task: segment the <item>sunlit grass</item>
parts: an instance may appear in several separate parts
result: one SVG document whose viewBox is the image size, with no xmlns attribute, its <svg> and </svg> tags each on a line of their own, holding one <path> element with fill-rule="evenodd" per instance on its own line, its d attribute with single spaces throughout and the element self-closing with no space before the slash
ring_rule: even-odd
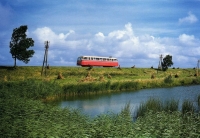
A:
<svg viewBox="0 0 200 138">
<path fill-rule="evenodd" d="M 88 68 L 78 67 L 50 67 L 50 69 L 47 69 L 47 74 L 45 77 L 44 73 L 41 77 L 41 73 L 42 67 L 17 67 L 17 69 L 9 68 L 0 68 L 0 82 L 5 82 L 9 83 L 27 81 L 33 80 L 39 82 L 37 83 L 47 82 L 51 83 L 55 83 L 61 87 L 63 91 L 62 95 L 72 95 L 94 93 L 125 91 L 128 90 L 135 90 L 147 88 L 167 87 L 178 86 L 183 85 L 200 84 L 200 78 L 193 75 L 195 71 L 192 69 L 170 69 L 164 72 L 149 68 L 123 68 L 120 70 L 116 68 L 109 68 L 95 67 L 90 70 Z M 46 99 L 51 99 L 52 95 L 47 95 Z M 152 80 L 152 73 L 155 76 Z M 178 74 L 179 77 L 177 78 L 174 77 Z M 57 77 L 62 74 L 61 78 Z"/>
</svg>

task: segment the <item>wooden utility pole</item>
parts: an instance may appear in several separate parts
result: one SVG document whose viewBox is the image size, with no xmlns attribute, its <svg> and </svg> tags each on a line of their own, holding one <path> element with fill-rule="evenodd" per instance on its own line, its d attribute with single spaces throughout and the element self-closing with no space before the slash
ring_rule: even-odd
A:
<svg viewBox="0 0 200 138">
<path fill-rule="evenodd" d="M 198 77 L 199 73 L 199 66 L 200 60 L 198 60 L 197 65 L 197 70 L 196 74 Z"/>
<path fill-rule="evenodd" d="M 159 69 L 163 70 L 162 69 L 162 57 L 163 59 L 162 55 L 162 53 L 159 58 L 160 58 L 158 68 Z"/>
<path fill-rule="evenodd" d="M 48 51 L 50 41 L 49 43 L 49 41 L 45 41 L 45 51 L 43 63 L 42 69 L 41 76 L 43 75 L 43 70 L 45 73 L 45 77 L 46 75 L 47 65 Z M 44 70 L 45 68 L 45 72 Z"/>
</svg>

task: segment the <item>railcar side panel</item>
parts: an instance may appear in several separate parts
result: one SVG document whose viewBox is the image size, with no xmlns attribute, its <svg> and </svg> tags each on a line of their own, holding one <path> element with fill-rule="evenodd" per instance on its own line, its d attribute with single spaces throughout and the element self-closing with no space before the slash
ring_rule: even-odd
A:
<svg viewBox="0 0 200 138">
<path fill-rule="evenodd" d="M 77 65 L 79 65 L 85 67 L 96 66 L 111 67 L 119 66 L 118 62 L 116 58 L 101 57 L 89 56 L 80 56 L 82 57 L 78 57 L 77 61 Z"/>
</svg>

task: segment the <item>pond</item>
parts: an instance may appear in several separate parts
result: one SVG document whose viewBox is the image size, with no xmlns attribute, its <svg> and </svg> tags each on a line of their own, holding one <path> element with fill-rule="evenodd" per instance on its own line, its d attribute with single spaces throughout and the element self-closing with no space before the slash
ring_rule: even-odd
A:
<svg viewBox="0 0 200 138">
<path fill-rule="evenodd" d="M 69 107 L 75 109 L 80 109 L 82 113 L 89 115 L 90 117 L 94 117 L 101 114 L 110 113 L 119 113 L 127 103 L 130 103 L 131 111 L 133 113 L 134 113 L 141 103 L 146 101 L 151 98 L 154 98 L 159 99 L 163 101 L 170 100 L 172 99 L 179 100 L 179 107 L 185 99 L 189 100 L 195 103 L 196 105 L 198 95 L 200 95 L 200 85 L 195 85 L 193 86 L 183 86 L 168 88 L 163 88 L 145 89 L 129 92 L 124 92 L 108 94 L 79 96 L 67 98 L 67 99 L 57 102 L 57 105 L 61 107 L 62 108 Z"/>
</svg>

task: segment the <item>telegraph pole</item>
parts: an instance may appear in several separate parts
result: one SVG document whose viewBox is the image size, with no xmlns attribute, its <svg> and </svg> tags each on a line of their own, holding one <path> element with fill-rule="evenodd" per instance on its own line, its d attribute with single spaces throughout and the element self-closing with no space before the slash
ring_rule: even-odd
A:
<svg viewBox="0 0 200 138">
<path fill-rule="evenodd" d="M 199 74 L 199 66 L 200 60 L 198 60 L 197 65 L 197 77 Z"/>
<path fill-rule="evenodd" d="M 51 42 L 48 41 L 46 41 L 44 42 L 45 46 L 45 51 L 43 63 L 41 75 L 42 77 L 44 69 L 45 67 L 45 75 L 46 77 L 47 63 L 48 53 L 49 43 Z"/>
<path fill-rule="evenodd" d="M 163 59 L 162 53 L 159 58 L 160 58 L 158 68 L 159 69 L 163 70 L 162 69 L 162 57 Z"/>
</svg>

